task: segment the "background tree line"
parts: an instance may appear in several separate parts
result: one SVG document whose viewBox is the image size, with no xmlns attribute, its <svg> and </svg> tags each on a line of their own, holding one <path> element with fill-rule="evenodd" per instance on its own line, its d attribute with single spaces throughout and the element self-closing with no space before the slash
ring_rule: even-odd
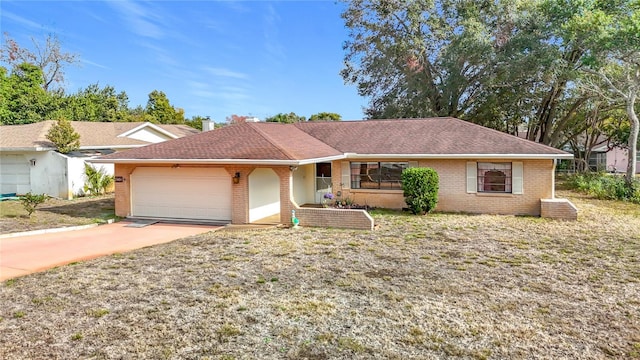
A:
<svg viewBox="0 0 640 360">
<path fill-rule="evenodd" d="M 155 89 L 149 94 L 146 106 L 130 107 L 128 96 L 124 91 L 118 92 L 110 84 L 102 87 L 98 84 L 92 84 L 72 94 L 67 94 L 63 89 L 65 67 L 77 63 L 78 55 L 64 52 L 56 35 L 49 35 L 42 45 L 33 38 L 33 51 L 21 46 L 6 33 L 0 55 L 3 66 L 0 66 L 0 125 L 26 124 L 51 119 L 64 119 L 70 121 L 131 122 L 145 121 L 163 124 L 185 124 L 201 130 L 204 116 L 195 116 L 190 119 L 185 118 L 183 109 L 174 107 L 164 92 Z M 291 112 L 282 113 L 269 117 L 264 121 L 273 122 L 291 123 L 308 120 L 304 117 Z M 340 121 L 341 115 L 329 112 L 320 112 L 309 117 L 308 121 Z M 226 119 L 229 124 L 245 122 L 251 116 L 241 116 L 233 114 Z"/>
<path fill-rule="evenodd" d="M 33 39 L 34 51 L 21 46 L 5 33 L 0 56 L 2 63 L 0 67 L 0 125 L 24 124 L 53 119 L 63 119 L 75 121 L 131 122 L 146 121 L 163 124 L 186 124 L 201 128 L 201 115 L 186 120 L 183 109 L 172 106 L 164 91 L 154 90 L 149 93 L 146 106 L 130 107 L 126 91 L 117 92 L 114 87 L 107 85 L 92 84 L 72 94 L 66 93 L 63 87 L 65 66 L 77 63 L 78 55 L 62 51 L 60 42 L 55 35 L 49 35 L 43 45 Z"/>
</svg>

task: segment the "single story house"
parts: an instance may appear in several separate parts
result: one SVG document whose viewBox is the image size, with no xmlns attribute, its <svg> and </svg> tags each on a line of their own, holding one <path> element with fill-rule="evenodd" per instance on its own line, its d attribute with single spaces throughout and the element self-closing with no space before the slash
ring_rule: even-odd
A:
<svg viewBox="0 0 640 360">
<path fill-rule="evenodd" d="M 373 221 L 366 211 L 303 206 L 309 204 L 322 204 L 326 193 L 330 192 L 339 200 L 349 199 L 353 203 L 375 207 L 400 209 L 406 207 L 401 187 L 400 174 L 407 167 L 430 167 L 436 170 L 440 179 L 439 200 L 436 211 L 525 215 L 572 219 L 577 218 L 577 210 L 568 200 L 554 198 L 554 172 L 556 160 L 573 157 L 569 153 L 455 118 L 437 118 L 351 121 L 333 122 L 308 122 L 292 124 L 270 123 L 249 123 L 233 125 L 187 137 L 104 156 L 91 161 L 98 163 L 115 163 L 116 215 L 124 217 L 190 219 L 248 224 L 271 217 L 284 224 L 290 224 L 293 210 L 301 225 L 372 229 Z"/>
<path fill-rule="evenodd" d="M 55 151 L 55 145 L 46 138 L 47 132 L 57 121 L 49 120 L 30 124 L 0 126 L 0 193 L 7 194 L 44 193 L 54 197 L 69 199 L 75 195 L 82 194 L 85 181 L 84 168 L 85 161 L 99 156 L 199 133 L 200 131 L 184 125 L 157 125 L 146 122 L 117 123 L 103 122 L 89 122 L 75 121 L 71 122 L 74 129 L 80 136 L 80 149 L 68 154 L 62 154 Z M 113 164 L 101 164 L 108 174 L 113 174 Z"/>
<path fill-rule="evenodd" d="M 629 151 L 627 149 L 616 146 L 610 147 L 604 145 L 593 148 L 589 161 L 590 168 L 594 171 L 604 171 L 614 173 L 626 173 L 628 164 Z M 636 173 L 640 175 L 640 152 L 637 152 L 635 162 L 636 160 Z"/>
</svg>

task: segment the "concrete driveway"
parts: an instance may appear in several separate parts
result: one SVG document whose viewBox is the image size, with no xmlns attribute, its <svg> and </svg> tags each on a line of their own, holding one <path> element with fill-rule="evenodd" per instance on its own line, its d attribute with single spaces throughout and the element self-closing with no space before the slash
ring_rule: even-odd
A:
<svg viewBox="0 0 640 360">
<path fill-rule="evenodd" d="M 222 226 L 214 226 L 158 223 L 141 227 L 132 227 L 130 222 L 118 222 L 116 223 L 79 230 L 4 238 L 0 238 L 0 281 L 9 279 L 67 264 L 73 262 L 87 260 L 111 254 L 124 252 L 144 247 L 168 242 L 185 237 L 219 229 Z"/>
</svg>

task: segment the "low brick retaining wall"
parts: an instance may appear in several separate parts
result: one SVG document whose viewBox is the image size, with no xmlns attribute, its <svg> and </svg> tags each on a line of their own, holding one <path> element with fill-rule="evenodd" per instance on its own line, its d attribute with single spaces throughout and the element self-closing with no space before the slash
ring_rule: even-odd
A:
<svg viewBox="0 0 640 360">
<path fill-rule="evenodd" d="M 558 219 L 565 220 L 577 220 L 578 212 L 577 208 L 569 200 L 565 199 L 541 199 L 541 217 L 546 218 Z"/>
<path fill-rule="evenodd" d="M 299 226 L 320 227 L 326 227 L 350 229 L 370 230 L 374 230 L 374 220 L 365 210 L 357 209 L 344 209 L 322 208 L 296 208 L 296 216 L 299 220 Z"/>
</svg>

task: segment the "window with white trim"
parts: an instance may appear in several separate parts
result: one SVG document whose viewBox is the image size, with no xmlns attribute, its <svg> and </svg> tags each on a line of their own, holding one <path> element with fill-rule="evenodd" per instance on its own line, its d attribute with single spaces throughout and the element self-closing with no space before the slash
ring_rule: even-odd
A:
<svg viewBox="0 0 640 360">
<path fill-rule="evenodd" d="M 522 161 L 506 162 L 479 162 L 469 161 L 466 165 L 466 193 L 510 193 L 516 195 L 520 195 L 524 194 L 524 165 Z"/>
<path fill-rule="evenodd" d="M 477 162 L 477 192 L 503 193 L 512 193 L 512 163 L 482 162 Z"/>
<path fill-rule="evenodd" d="M 401 175 L 404 169 L 409 167 L 409 162 L 350 162 L 350 180 L 352 189 L 385 189 L 402 190 Z"/>
</svg>

